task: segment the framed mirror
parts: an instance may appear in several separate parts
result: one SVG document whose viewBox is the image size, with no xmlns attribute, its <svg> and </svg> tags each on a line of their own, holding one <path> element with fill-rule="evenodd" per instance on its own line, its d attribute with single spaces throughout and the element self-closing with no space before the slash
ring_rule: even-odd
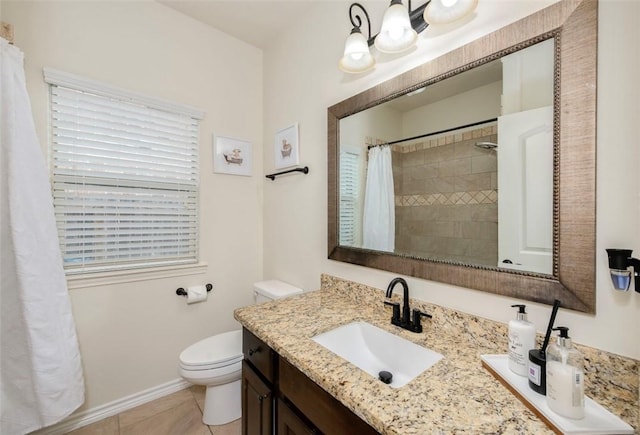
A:
<svg viewBox="0 0 640 435">
<path fill-rule="evenodd" d="M 328 252 L 331 259 L 546 304 L 560 298 L 563 308 L 595 313 L 595 168 L 597 1 L 592 0 L 560 2 L 335 105 L 328 109 Z M 372 200 L 376 179 L 366 180 L 378 167 L 386 167 L 393 187 L 384 200 Z"/>
</svg>

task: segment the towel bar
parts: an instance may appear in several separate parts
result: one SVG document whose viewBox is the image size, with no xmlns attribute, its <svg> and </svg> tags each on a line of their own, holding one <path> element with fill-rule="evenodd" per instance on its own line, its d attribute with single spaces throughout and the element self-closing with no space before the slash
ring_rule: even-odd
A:
<svg viewBox="0 0 640 435">
<path fill-rule="evenodd" d="M 308 174 L 309 170 L 308 166 L 304 166 L 306 167 L 299 168 L 295 168 L 288 170 L 272 174 L 266 175 L 265 177 L 270 179 L 274 181 L 276 177 L 282 175 L 289 173 L 296 172 L 300 172 L 304 174 Z"/>
</svg>

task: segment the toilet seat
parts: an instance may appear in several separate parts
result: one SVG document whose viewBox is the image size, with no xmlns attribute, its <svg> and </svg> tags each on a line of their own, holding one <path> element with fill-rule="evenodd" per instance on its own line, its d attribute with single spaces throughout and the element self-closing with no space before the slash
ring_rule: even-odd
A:
<svg viewBox="0 0 640 435">
<path fill-rule="evenodd" d="M 240 363 L 243 359 L 242 348 L 242 334 L 241 330 L 236 330 L 212 336 L 199 341 L 185 349 L 179 356 L 179 361 L 181 369 L 192 371 L 216 369 L 225 367 Z"/>
</svg>

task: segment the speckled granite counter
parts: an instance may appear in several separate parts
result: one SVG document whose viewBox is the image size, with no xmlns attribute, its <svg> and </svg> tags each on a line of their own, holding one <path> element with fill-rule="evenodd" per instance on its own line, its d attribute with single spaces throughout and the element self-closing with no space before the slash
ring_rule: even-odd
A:
<svg viewBox="0 0 640 435">
<path fill-rule="evenodd" d="M 384 292 L 323 274 L 321 290 L 283 300 L 237 309 L 234 314 L 236 319 L 309 377 L 382 434 L 480 433 L 554 433 L 481 366 L 479 355 L 506 352 L 506 325 L 414 300 L 410 304 L 434 315 L 432 320 L 424 322 L 424 333 L 415 334 L 390 325 L 390 309 L 382 304 Z M 316 335 L 355 320 L 365 321 L 443 354 L 443 359 L 402 388 L 395 389 L 380 382 L 310 339 Z M 638 399 L 640 373 L 638 361 L 579 346 L 586 357 L 586 394 L 630 424 L 638 434 L 640 405 Z"/>
</svg>

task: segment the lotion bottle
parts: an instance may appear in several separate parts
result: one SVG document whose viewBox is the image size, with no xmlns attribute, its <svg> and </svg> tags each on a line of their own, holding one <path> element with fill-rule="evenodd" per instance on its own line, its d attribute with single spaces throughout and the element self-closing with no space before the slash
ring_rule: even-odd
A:
<svg viewBox="0 0 640 435">
<path fill-rule="evenodd" d="M 508 328 L 508 365 L 511 371 L 521 376 L 528 376 L 528 372 L 529 350 L 536 348 L 535 342 L 536 336 L 535 326 L 527 320 L 527 316 L 525 310 L 526 306 L 521 304 L 518 304 L 510 306 L 519 308 L 516 319 L 509 321 Z"/>
<path fill-rule="evenodd" d="M 562 416 L 573 419 L 584 419 L 584 378 L 583 355 L 573 347 L 566 327 L 553 328 L 560 331 L 557 343 L 549 346 L 546 355 L 546 392 L 547 404 L 551 410 Z"/>
</svg>

